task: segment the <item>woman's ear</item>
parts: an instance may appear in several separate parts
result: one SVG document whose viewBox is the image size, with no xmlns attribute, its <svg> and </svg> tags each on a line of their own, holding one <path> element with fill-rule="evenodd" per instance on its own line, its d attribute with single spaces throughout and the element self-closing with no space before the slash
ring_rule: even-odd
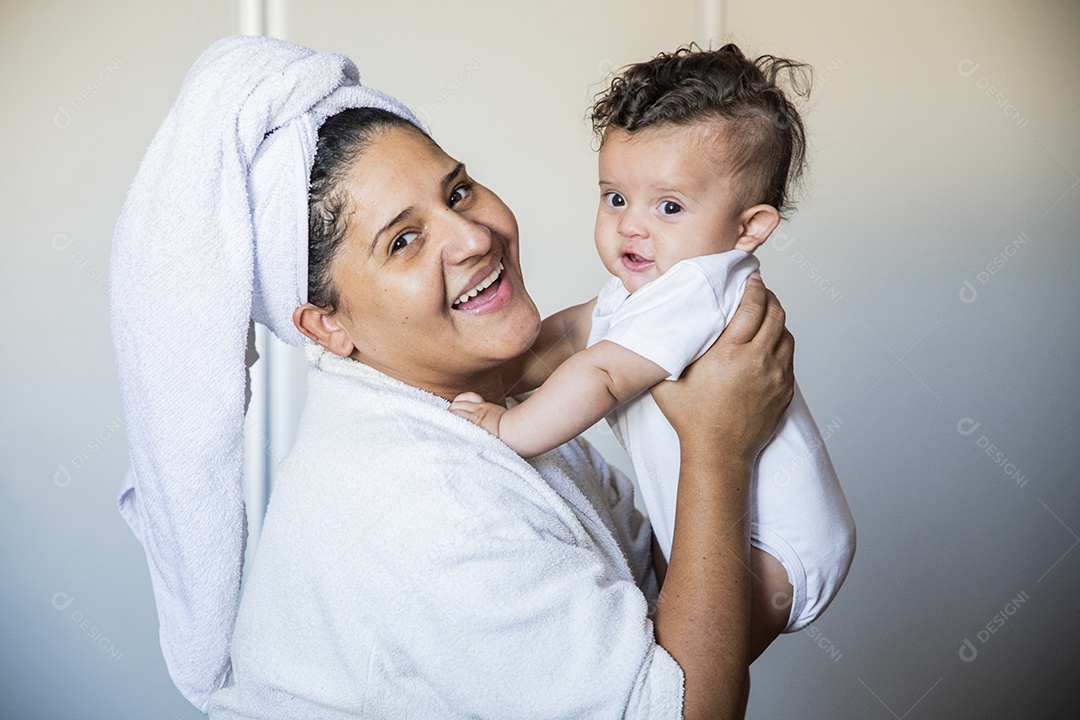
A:
<svg viewBox="0 0 1080 720">
<path fill-rule="evenodd" d="M 337 355 L 347 357 L 353 352 L 355 346 L 347 331 L 342 326 L 336 314 L 309 303 L 305 303 L 294 310 L 293 321 L 298 330 L 316 343 Z"/>
<path fill-rule="evenodd" d="M 780 222 L 780 216 L 778 210 L 771 205 L 761 204 L 752 207 L 743 212 L 739 218 L 739 235 L 735 248 L 751 254 L 765 242 Z"/>
</svg>

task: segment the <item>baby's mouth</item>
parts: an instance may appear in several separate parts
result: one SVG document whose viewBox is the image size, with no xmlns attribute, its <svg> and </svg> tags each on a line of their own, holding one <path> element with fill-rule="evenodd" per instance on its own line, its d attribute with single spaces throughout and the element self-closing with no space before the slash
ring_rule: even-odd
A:
<svg viewBox="0 0 1080 720">
<path fill-rule="evenodd" d="M 499 286 L 504 267 L 501 261 L 494 271 L 471 290 L 463 294 L 452 303 L 452 308 L 465 310 L 475 305 L 483 304 L 486 300 L 487 296 L 492 295 L 496 292 Z"/>
<path fill-rule="evenodd" d="M 651 265 L 654 261 L 634 253 L 627 252 L 623 254 L 622 259 L 624 266 L 631 270 L 640 270 L 647 266 Z"/>
</svg>

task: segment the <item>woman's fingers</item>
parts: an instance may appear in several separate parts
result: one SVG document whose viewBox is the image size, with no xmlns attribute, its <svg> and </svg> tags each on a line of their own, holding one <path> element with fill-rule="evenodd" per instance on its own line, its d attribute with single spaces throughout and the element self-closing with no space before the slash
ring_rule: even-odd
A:
<svg viewBox="0 0 1080 720">
<path fill-rule="evenodd" d="M 775 347 L 775 351 L 777 355 L 788 362 L 793 360 L 795 345 L 795 341 L 793 335 L 785 327 Z"/>
<path fill-rule="evenodd" d="M 753 273 L 747 281 L 743 297 L 737 309 L 730 322 L 723 332 L 723 337 L 732 344 L 745 344 L 754 339 L 767 317 L 768 292 L 759 274 Z"/>
<path fill-rule="evenodd" d="M 721 341 L 730 347 L 747 344 L 752 342 L 769 351 L 776 352 L 785 334 L 790 335 L 785 328 L 786 314 L 776 295 L 765 286 L 758 273 L 754 273 L 748 278 L 743 297 L 731 321 L 721 334 Z"/>
<path fill-rule="evenodd" d="M 764 295 L 762 317 L 753 341 L 761 343 L 764 348 L 775 349 L 786 331 L 786 314 L 776 295 L 762 285 Z"/>
</svg>

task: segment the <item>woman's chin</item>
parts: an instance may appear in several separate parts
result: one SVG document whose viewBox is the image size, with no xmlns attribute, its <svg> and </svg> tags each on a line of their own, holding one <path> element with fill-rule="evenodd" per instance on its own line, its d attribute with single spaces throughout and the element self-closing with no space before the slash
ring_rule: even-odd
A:
<svg viewBox="0 0 1080 720">
<path fill-rule="evenodd" d="M 532 348 L 539 334 L 541 326 L 540 314 L 531 299 L 526 295 L 524 300 L 512 316 L 505 318 L 501 327 L 500 348 L 498 355 L 499 359 L 504 362 L 510 361 L 521 356 Z"/>
<path fill-rule="evenodd" d="M 510 271 L 501 277 L 488 293 L 483 293 L 467 303 L 456 307 L 455 312 L 464 313 L 467 323 L 483 325 L 481 341 L 492 341 L 506 349 L 499 352 L 499 356 L 507 360 L 520 355 L 531 347 L 539 332 L 541 320 L 537 307 L 529 295 L 519 274 Z"/>
<path fill-rule="evenodd" d="M 535 342 L 540 332 L 541 320 L 539 312 L 531 298 L 525 293 L 521 291 L 521 295 L 514 304 L 512 311 L 501 318 L 500 327 L 500 338 L 505 349 L 500 353 L 500 357 L 505 360 L 510 360 L 519 356 L 529 350 Z"/>
</svg>

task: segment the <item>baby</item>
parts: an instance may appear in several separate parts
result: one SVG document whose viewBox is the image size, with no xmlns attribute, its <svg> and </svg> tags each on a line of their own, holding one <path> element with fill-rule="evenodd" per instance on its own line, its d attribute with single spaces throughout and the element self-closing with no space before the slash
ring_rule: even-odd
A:
<svg viewBox="0 0 1080 720">
<path fill-rule="evenodd" d="M 631 457 L 659 548 L 668 559 L 672 542 L 680 458 L 678 438 L 647 390 L 665 379 L 674 380 L 712 345 L 731 318 L 759 261 L 751 254 L 770 236 L 788 205 L 788 188 L 804 168 L 804 128 L 798 113 L 776 82 L 779 74 L 799 72 L 804 66 L 768 55 L 751 62 L 734 44 L 712 52 L 688 47 L 624 69 L 592 108 L 592 123 L 601 140 L 599 155 L 600 200 L 595 229 L 596 250 L 612 275 L 595 300 L 560 312 L 545 320 L 536 344 L 522 363 L 522 380 L 512 392 L 537 391 L 509 410 L 468 392 L 455 399 L 450 410 L 489 430 L 525 458 L 540 454 L 573 438 L 605 416 Z M 824 611 L 845 578 L 854 553 L 855 537 L 853 520 L 822 439 L 797 385 L 794 397 L 772 441 L 761 451 L 753 480 L 752 545 L 770 556 L 772 572 L 755 572 L 754 597 L 770 599 L 773 633 L 804 629 Z M 752 624 L 759 624 L 760 601 L 752 605 Z"/>
</svg>

